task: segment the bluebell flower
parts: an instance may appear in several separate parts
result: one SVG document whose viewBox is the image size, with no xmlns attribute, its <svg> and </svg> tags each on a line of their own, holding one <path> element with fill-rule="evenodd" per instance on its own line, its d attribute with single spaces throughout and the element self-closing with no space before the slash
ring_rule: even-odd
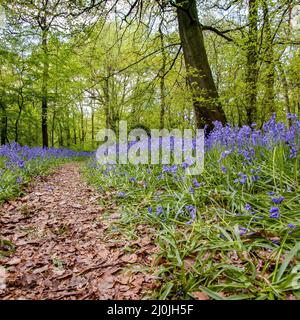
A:
<svg viewBox="0 0 300 320">
<path fill-rule="evenodd" d="M 245 175 L 243 175 L 240 180 L 240 183 L 244 184 L 246 182 L 247 178 L 247 176 Z"/>
<path fill-rule="evenodd" d="M 293 224 L 288 224 L 288 228 L 289 228 L 293 229 L 297 227 Z"/>
<path fill-rule="evenodd" d="M 192 205 L 187 205 L 186 208 L 190 215 L 191 215 L 191 219 L 194 220 L 196 219 L 196 207 Z"/>
<path fill-rule="evenodd" d="M 280 198 L 272 198 L 273 203 L 277 204 L 281 204 L 285 198 L 282 196 L 278 197 Z"/>
<path fill-rule="evenodd" d="M 185 169 L 189 167 L 189 164 L 185 162 L 182 164 L 183 169 L 184 168 Z"/>
<path fill-rule="evenodd" d="M 274 218 L 276 219 L 280 218 L 280 214 L 279 209 L 278 207 L 271 207 L 270 212 L 269 210 L 270 216 L 270 218 Z"/>
<path fill-rule="evenodd" d="M 22 177 L 17 177 L 16 182 L 16 183 L 21 184 L 23 181 Z"/>
<path fill-rule="evenodd" d="M 190 194 L 194 194 L 195 191 L 193 187 L 189 187 L 189 192 Z"/>
<path fill-rule="evenodd" d="M 227 168 L 226 167 L 222 165 L 221 167 L 221 171 L 226 174 L 227 172 Z"/>
<path fill-rule="evenodd" d="M 243 174 L 244 173 L 240 173 L 238 174 L 240 178 L 234 180 L 235 183 L 245 184 L 247 180 L 247 175 Z"/>
<path fill-rule="evenodd" d="M 241 236 L 247 233 L 248 230 L 247 229 L 243 227 L 239 227 L 240 233 Z"/>
<path fill-rule="evenodd" d="M 148 207 L 148 213 L 152 213 L 153 210 L 152 207 Z"/>
<path fill-rule="evenodd" d="M 271 240 L 276 246 L 280 246 L 280 242 L 277 240 Z"/>
<path fill-rule="evenodd" d="M 229 155 L 230 155 L 232 151 L 231 150 L 227 150 L 223 152 L 222 152 L 221 156 L 218 161 L 219 162 L 223 161 L 221 160 L 224 159 Z"/>
<path fill-rule="evenodd" d="M 244 209 L 248 211 L 252 210 L 252 208 L 250 204 L 246 204 L 244 208 L 246 208 Z"/>
<path fill-rule="evenodd" d="M 199 188 L 201 185 L 202 184 L 198 182 L 197 179 L 194 179 L 193 183 L 194 187 L 195 187 Z"/>
<path fill-rule="evenodd" d="M 126 194 L 124 193 L 126 192 L 118 192 L 117 196 L 121 198 L 124 198 Z"/>
<path fill-rule="evenodd" d="M 159 214 L 163 213 L 163 209 L 162 206 L 158 206 L 156 209 L 156 210 L 157 215 L 161 215 Z"/>
<path fill-rule="evenodd" d="M 24 160 L 20 160 L 22 161 L 19 161 L 18 165 L 20 169 L 21 167 L 21 169 L 24 168 L 25 164 L 25 161 Z"/>
</svg>

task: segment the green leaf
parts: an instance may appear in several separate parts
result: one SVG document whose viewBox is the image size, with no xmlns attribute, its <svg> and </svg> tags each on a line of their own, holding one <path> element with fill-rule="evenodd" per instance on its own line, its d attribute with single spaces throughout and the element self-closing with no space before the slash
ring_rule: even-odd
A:
<svg viewBox="0 0 300 320">
<path fill-rule="evenodd" d="M 293 257 L 297 254 L 300 249 L 300 243 L 299 241 L 294 247 L 287 255 L 278 272 L 276 276 L 276 280 L 277 282 L 281 280 L 281 278 L 289 264 Z"/>
<path fill-rule="evenodd" d="M 160 297 L 160 300 L 165 300 L 168 296 L 172 289 L 174 285 L 174 284 L 170 282 L 171 283 L 169 283 L 165 286 L 165 290 L 163 292 Z"/>
<path fill-rule="evenodd" d="M 205 293 L 213 299 L 216 300 L 227 300 L 225 299 L 220 296 L 215 292 L 207 288 L 200 286 L 199 289 L 204 293 Z"/>
</svg>

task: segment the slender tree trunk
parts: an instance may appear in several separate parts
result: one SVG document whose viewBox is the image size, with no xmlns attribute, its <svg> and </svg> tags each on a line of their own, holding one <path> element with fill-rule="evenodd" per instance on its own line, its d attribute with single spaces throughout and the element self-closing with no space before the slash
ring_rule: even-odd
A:
<svg viewBox="0 0 300 320">
<path fill-rule="evenodd" d="M 213 121 L 217 120 L 223 123 L 226 122 L 225 114 L 220 104 L 217 90 L 213 78 L 211 69 L 208 60 L 204 42 L 203 32 L 199 21 L 196 3 L 196 0 L 176 0 L 177 12 L 177 16 L 179 27 L 179 31 L 185 62 L 188 72 L 188 77 L 189 85 L 192 91 L 196 124 L 197 128 L 203 128 L 206 124 L 208 133 L 213 127 Z"/>
<path fill-rule="evenodd" d="M 70 124 L 70 120 L 69 109 L 67 112 L 67 117 L 66 132 L 66 137 L 67 147 L 69 148 L 71 144 L 71 139 Z"/>
<path fill-rule="evenodd" d="M 256 120 L 257 114 L 257 91 L 258 61 L 258 53 L 257 49 L 258 35 L 258 5 L 257 0 L 248 0 L 249 6 L 249 32 L 247 48 L 247 71 L 246 82 L 247 86 L 246 93 L 246 112 L 247 122 L 250 126 Z"/>
<path fill-rule="evenodd" d="M 7 139 L 7 118 L 6 109 L 5 105 L 1 102 L 0 101 L 1 113 L 1 145 L 4 145 L 6 143 Z"/>
<path fill-rule="evenodd" d="M 91 102 L 91 123 L 92 129 L 91 127 L 92 131 L 91 133 L 92 137 L 92 147 L 94 150 L 95 140 L 95 115 L 94 117 L 95 113 L 95 109 L 94 105 L 95 101 L 93 99 Z"/>
<path fill-rule="evenodd" d="M 54 108 L 53 113 L 52 119 L 51 134 L 51 146 L 54 147 L 54 143 L 55 129 L 56 114 L 56 110 Z"/>
<path fill-rule="evenodd" d="M 17 117 L 15 123 L 15 142 L 18 142 L 19 138 L 19 124 L 21 117 L 22 112 L 24 104 L 24 102 L 23 91 L 21 87 L 20 91 L 20 95 L 18 97 L 18 112 Z"/>
<path fill-rule="evenodd" d="M 62 147 L 64 146 L 63 131 L 63 127 L 60 121 L 59 123 L 59 146 Z"/>
<path fill-rule="evenodd" d="M 76 126 L 75 115 L 73 111 L 73 137 L 74 145 L 77 145 L 77 135 Z"/>
<path fill-rule="evenodd" d="M 21 116 L 21 111 L 22 113 L 21 109 L 19 109 L 16 121 L 15 122 L 15 142 L 19 143 L 18 142 L 19 138 L 19 124 Z"/>
<path fill-rule="evenodd" d="M 160 129 L 163 129 L 165 124 L 164 125 L 165 115 L 165 110 L 166 106 L 165 101 L 166 91 L 165 82 L 166 64 L 167 58 L 165 48 L 164 40 L 164 36 L 161 28 L 162 26 L 161 24 L 159 28 L 159 29 L 162 58 L 162 66 L 160 72 L 160 100 L 161 104 L 160 113 Z"/>
<path fill-rule="evenodd" d="M 19 143 L 18 142 L 19 138 L 19 126 L 20 119 L 21 117 L 22 109 L 19 104 L 19 109 L 17 117 L 15 123 L 15 142 Z"/>
<path fill-rule="evenodd" d="M 107 74 L 107 76 L 104 81 L 104 86 L 103 91 L 104 89 L 105 108 L 105 114 L 106 124 L 106 128 L 109 129 L 111 128 L 110 111 L 110 102 L 109 85 L 109 81 L 111 69 L 112 68 L 108 67 Z"/>
<path fill-rule="evenodd" d="M 80 140 L 82 149 L 84 146 L 85 136 L 84 121 L 84 115 L 82 103 L 80 103 L 81 119 L 81 135 Z"/>
<path fill-rule="evenodd" d="M 262 0 L 263 7 L 264 19 L 265 41 L 265 45 L 264 58 L 266 65 L 265 93 L 265 104 L 267 113 L 271 114 L 275 112 L 275 94 L 274 90 L 275 74 L 274 53 L 272 36 L 271 25 L 270 21 L 268 4 L 266 0 Z"/>
<path fill-rule="evenodd" d="M 48 147 L 48 87 L 49 67 L 49 63 L 48 42 L 48 32 L 47 28 L 42 30 L 42 38 L 43 60 L 43 65 L 42 86 L 42 139 L 43 147 Z"/>
<path fill-rule="evenodd" d="M 289 95 L 289 87 L 285 72 L 283 67 L 280 61 L 278 61 L 278 67 L 280 74 L 283 86 L 284 91 L 285 105 L 285 110 L 287 115 L 291 113 L 291 107 Z M 289 122 L 289 125 L 291 125 L 291 119 Z"/>
</svg>

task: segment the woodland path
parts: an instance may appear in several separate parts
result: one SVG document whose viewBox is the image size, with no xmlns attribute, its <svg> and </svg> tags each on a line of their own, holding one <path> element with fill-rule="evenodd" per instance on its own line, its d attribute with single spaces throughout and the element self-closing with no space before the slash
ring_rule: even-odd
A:
<svg viewBox="0 0 300 320">
<path fill-rule="evenodd" d="M 149 229 L 143 225 L 137 226 L 138 239 L 128 240 L 120 233 L 111 231 L 111 226 L 120 216 L 113 207 L 99 206 L 99 198 L 105 199 L 110 194 L 99 194 L 85 183 L 80 175 L 80 166 L 76 163 L 70 163 L 57 168 L 53 173 L 46 177 L 41 177 L 34 179 L 26 195 L 6 203 L 0 207 L 0 239 L 9 240 L 15 245 L 15 251 L 0 260 L 0 264 L 6 268 L 6 289 L 0 289 L 0 299 L 138 299 L 154 290 L 156 278 L 144 270 L 153 264 L 153 254 L 157 250 L 149 233 Z M 8 250 L 3 241 L 0 250 Z M 108 212 L 112 213 L 108 219 L 102 216 Z"/>
</svg>

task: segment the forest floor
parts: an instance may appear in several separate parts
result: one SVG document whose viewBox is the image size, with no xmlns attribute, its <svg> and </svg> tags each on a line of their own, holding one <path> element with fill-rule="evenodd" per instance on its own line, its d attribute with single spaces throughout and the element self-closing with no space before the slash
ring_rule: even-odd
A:
<svg viewBox="0 0 300 320">
<path fill-rule="evenodd" d="M 6 287 L 0 290 L 0 299 L 138 299 L 151 297 L 151 293 L 159 283 L 151 271 L 154 267 L 154 255 L 157 251 L 157 247 L 153 243 L 153 231 L 145 225 L 137 226 L 138 238 L 131 239 L 120 233 L 116 225 L 121 213 L 113 205 L 103 206 L 99 204 L 99 197 L 103 202 L 110 197 L 109 193 L 99 193 L 87 185 L 80 175 L 80 165 L 76 163 L 69 163 L 58 168 L 49 176 L 35 178 L 30 185 L 25 196 L 7 202 L 0 207 L 0 254 L 0 264 L 6 268 Z"/>
</svg>

